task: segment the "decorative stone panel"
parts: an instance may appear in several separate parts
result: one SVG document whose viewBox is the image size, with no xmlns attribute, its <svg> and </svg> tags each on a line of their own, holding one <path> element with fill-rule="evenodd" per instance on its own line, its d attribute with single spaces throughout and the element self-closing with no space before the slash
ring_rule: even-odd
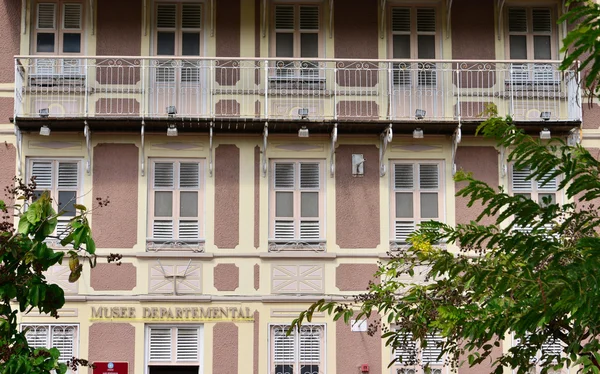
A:
<svg viewBox="0 0 600 374">
<path fill-rule="evenodd" d="M 272 269 L 272 293 L 324 293 L 324 265 L 274 265 Z"/>
<path fill-rule="evenodd" d="M 201 282 L 202 276 L 202 269 L 200 264 L 192 262 L 164 262 L 158 261 L 150 266 L 149 277 L 149 294 L 198 294 L 202 292 Z"/>
</svg>

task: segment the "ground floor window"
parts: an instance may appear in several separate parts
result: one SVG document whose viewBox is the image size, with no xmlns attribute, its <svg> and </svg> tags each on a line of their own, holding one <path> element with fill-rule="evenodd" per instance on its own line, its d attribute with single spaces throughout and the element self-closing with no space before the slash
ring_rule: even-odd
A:
<svg viewBox="0 0 600 374">
<path fill-rule="evenodd" d="M 146 327 L 146 353 L 148 369 L 147 374 L 165 374 L 169 373 L 186 374 L 196 374 L 201 373 L 202 363 L 202 326 L 192 325 L 167 326 L 159 325 L 151 325 Z"/>
<path fill-rule="evenodd" d="M 324 325 L 305 325 L 293 331 L 290 335 L 286 333 L 290 325 L 272 325 L 270 328 L 270 374 L 321 374 L 325 373 L 324 357 L 325 342 Z"/>
<path fill-rule="evenodd" d="M 65 363 L 74 357 L 78 357 L 78 325 L 68 324 L 24 324 L 21 326 L 23 331 L 26 331 L 26 338 L 30 346 L 34 348 L 56 348 L 60 351 L 59 362 Z"/>
</svg>

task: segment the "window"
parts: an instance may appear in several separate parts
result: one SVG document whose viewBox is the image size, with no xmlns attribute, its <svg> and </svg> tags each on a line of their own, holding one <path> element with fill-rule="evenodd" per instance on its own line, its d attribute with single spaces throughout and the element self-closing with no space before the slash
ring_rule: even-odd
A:
<svg viewBox="0 0 600 374">
<path fill-rule="evenodd" d="M 546 361 L 551 357 L 558 357 L 562 356 L 564 349 L 562 343 L 558 340 L 553 339 L 549 339 L 541 345 L 541 349 L 537 352 L 535 356 L 530 359 L 530 363 L 535 364 L 535 366 L 531 368 L 531 373 L 541 373 L 542 368 L 541 364 Z M 521 339 L 513 337 L 513 347 L 521 345 Z M 555 373 L 559 373 L 562 371 L 555 371 L 551 370 L 548 372 Z M 556 365 L 557 361 L 555 358 L 551 362 Z M 528 341 L 529 334 L 526 339 Z"/>
<path fill-rule="evenodd" d="M 391 231 L 394 241 L 401 243 L 406 243 L 408 237 L 422 221 L 437 220 L 442 219 L 443 199 L 443 163 L 439 161 L 405 162 L 398 161 L 392 163 L 393 176 L 391 180 L 393 184 L 391 200 L 392 214 L 392 224 Z"/>
<path fill-rule="evenodd" d="M 396 374 L 409 374 L 424 373 L 423 368 L 427 365 L 431 370 L 431 374 L 441 374 L 443 369 L 444 359 L 441 355 L 442 351 L 441 345 L 443 341 L 442 337 L 438 335 L 433 335 L 426 338 L 426 348 L 417 348 L 417 342 L 412 339 L 412 335 L 409 334 L 406 338 L 405 345 L 394 350 L 393 357 L 396 361 L 394 364 Z"/>
<path fill-rule="evenodd" d="M 391 55 L 392 59 L 419 59 L 432 60 L 438 57 L 438 52 L 436 10 L 432 8 L 412 7 L 391 7 L 391 38 L 390 43 Z M 415 64 L 406 62 L 394 64 L 394 85 L 411 85 L 428 86 L 436 84 L 436 75 L 435 64 L 422 62 Z"/>
<path fill-rule="evenodd" d="M 186 243 L 197 243 L 203 241 L 203 203 L 204 195 L 203 184 L 204 166 L 202 160 L 152 160 L 151 165 L 149 200 L 149 232 L 151 236 L 150 241 L 170 244 L 176 247 Z"/>
<path fill-rule="evenodd" d="M 550 8 L 540 8 L 510 7 L 508 10 L 508 38 L 510 59 L 548 60 L 555 56 L 554 49 L 554 24 L 552 12 Z"/>
<path fill-rule="evenodd" d="M 288 336 L 286 333 L 290 325 L 275 325 L 270 327 L 270 355 L 271 359 L 269 369 L 269 374 L 325 374 L 324 355 L 325 346 L 324 341 L 324 326 L 320 325 L 303 325 L 298 332 L 297 328 Z"/>
<path fill-rule="evenodd" d="M 155 54 L 161 56 L 200 56 L 201 47 L 202 43 L 201 39 L 202 23 L 202 5 L 197 3 L 156 3 L 155 36 Z"/>
<path fill-rule="evenodd" d="M 270 238 L 275 241 L 283 243 L 297 241 L 311 243 L 323 241 L 324 235 L 324 176 L 324 165 L 322 161 L 305 160 L 301 161 L 278 160 L 272 162 L 272 188 L 270 196 Z"/>
<path fill-rule="evenodd" d="M 26 334 L 26 338 L 30 346 L 34 348 L 56 348 L 60 351 L 59 362 L 65 363 L 78 355 L 78 325 L 46 325 L 22 325 L 22 330 L 27 330 Z"/>
<path fill-rule="evenodd" d="M 35 195 L 39 197 L 43 192 L 47 191 L 53 200 L 55 210 L 59 213 L 63 213 L 58 219 L 55 235 L 61 237 L 65 234 L 69 221 L 77 214 L 74 205 L 78 203 L 81 192 L 81 163 L 79 160 L 67 159 L 56 160 L 42 159 L 30 159 L 28 162 L 29 178 L 35 178 L 36 186 Z"/>
<path fill-rule="evenodd" d="M 184 374 L 199 373 L 202 362 L 202 326 L 195 326 L 188 325 L 184 326 L 147 326 L 146 333 L 146 338 L 148 374 L 158 374 L 175 372 Z"/>
<path fill-rule="evenodd" d="M 527 179 L 531 174 L 531 170 L 527 168 L 518 170 L 512 164 L 511 169 L 511 192 L 515 195 L 521 195 L 531 199 L 541 204 L 547 201 L 552 204 L 557 202 L 558 186 L 558 179 L 554 178 L 550 180 L 544 186 L 542 182 L 546 179 L 540 180 Z"/>
<path fill-rule="evenodd" d="M 68 1 L 57 1 L 53 2 L 36 2 L 34 44 L 34 52 L 37 54 L 82 54 L 83 32 L 83 4 L 78 2 Z"/>
<path fill-rule="evenodd" d="M 318 58 L 321 50 L 320 19 L 320 7 L 316 5 L 280 4 L 274 5 L 274 51 L 275 57 L 282 58 Z M 289 61 L 278 61 L 276 67 L 276 76 L 293 76 L 299 74 L 303 76 L 313 77 L 319 75 L 317 62 L 304 61 L 301 63 L 296 63 Z"/>
</svg>

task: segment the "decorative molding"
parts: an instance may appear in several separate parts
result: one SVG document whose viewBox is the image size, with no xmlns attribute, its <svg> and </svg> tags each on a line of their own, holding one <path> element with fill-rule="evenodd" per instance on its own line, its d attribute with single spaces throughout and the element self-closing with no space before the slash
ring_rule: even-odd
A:
<svg viewBox="0 0 600 374">
<path fill-rule="evenodd" d="M 182 251 L 191 250 L 192 252 L 203 253 L 205 249 L 204 246 L 205 245 L 204 241 L 193 242 L 171 241 L 155 241 L 149 238 L 146 242 L 147 251 L 153 252 L 164 251 Z"/>
<path fill-rule="evenodd" d="M 167 142 L 165 143 L 155 143 L 151 145 L 151 149 L 161 149 L 178 150 L 182 151 L 193 150 L 203 151 L 204 147 L 203 143 L 199 143 L 177 142 Z"/>
<path fill-rule="evenodd" d="M 280 143 L 273 146 L 279 150 L 299 152 L 312 151 L 320 152 L 324 150 L 324 144 L 318 144 L 296 143 Z"/>
<path fill-rule="evenodd" d="M 297 318 L 300 313 L 304 311 L 304 309 L 271 309 L 270 316 L 273 318 Z M 313 312 L 313 317 L 325 317 L 325 313 L 321 312 L 315 312 L 314 314 Z"/>
<path fill-rule="evenodd" d="M 444 148 L 440 145 L 436 145 L 416 144 L 405 144 L 401 145 L 394 145 L 390 148 L 392 152 L 399 152 L 403 151 L 412 152 L 421 152 L 436 151 L 441 152 Z"/>
<path fill-rule="evenodd" d="M 78 317 L 78 309 L 76 308 L 64 308 L 58 310 L 58 315 L 63 318 L 70 317 Z M 55 318 L 49 314 L 43 313 L 38 312 L 40 311 L 36 311 L 32 310 L 31 312 L 24 314 L 23 313 L 23 318 L 30 317 L 44 317 L 51 318 Z"/>
<path fill-rule="evenodd" d="M 324 293 L 324 265 L 274 265 L 272 268 L 272 293 L 292 293 L 296 294 L 319 293 Z"/>
<path fill-rule="evenodd" d="M 318 242 L 313 242 L 311 243 L 299 241 L 295 241 L 284 243 L 272 241 L 273 242 L 269 242 L 269 252 L 274 252 L 297 251 L 302 251 L 325 252 L 326 250 L 326 241 Z"/>
<path fill-rule="evenodd" d="M 148 294 L 170 294 L 174 295 L 185 294 L 200 294 L 202 290 L 201 286 L 202 276 L 202 265 L 194 263 L 190 259 L 187 263 L 179 262 L 171 262 L 163 264 L 158 259 L 156 265 L 151 266 L 149 270 L 149 283 Z"/>
<path fill-rule="evenodd" d="M 75 149 L 80 150 L 82 147 L 82 143 L 79 141 L 72 141 L 68 142 L 62 141 L 50 141 L 46 142 L 40 141 L 29 141 L 29 148 L 32 149 Z"/>
<path fill-rule="evenodd" d="M 61 265 L 57 264 L 47 269 L 49 270 L 45 272 L 45 276 L 49 284 L 50 283 L 57 284 L 64 290 L 65 294 L 78 294 L 79 290 L 79 283 L 75 282 L 73 283 L 69 282 L 69 276 L 71 272 L 68 265 Z"/>
</svg>

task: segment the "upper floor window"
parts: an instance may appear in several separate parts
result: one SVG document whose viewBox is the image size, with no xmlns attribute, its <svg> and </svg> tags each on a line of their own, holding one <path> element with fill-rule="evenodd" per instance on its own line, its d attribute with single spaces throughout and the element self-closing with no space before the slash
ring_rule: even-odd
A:
<svg viewBox="0 0 600 374">
<path fill-rule="evenodd" d="M 276 325 L 270 327 L 270 353 L 271 361 L 269 367 L 269 374 L 298 374 L 317 373 L 322 374 L 326 372 L 324 364 L 325 338 L 323 325 L 302 325 L 299 330 L 296 327 L 291 334 L 287 336 L 288 325 Z"/>
<path fill-rule="evenodd" d="M 58 0 L 51 2 L 47 1 L 35 3 L 35 12 L 33 49 L 35 54 L 82 54 L 83 50 L 84 32 L 83 3 L 79 2 Z"/>
<path fill-rule="evenodd" d="M 44 159 L 30 159 L 28 162 L 28 174 L 29 178 L 35 178 L 36 185 L 35 194 L 39 197 L 43 192 L 47 191 L 53 200 L 54 207 L 57 212 L 62 214 L 58 218 L 58 222 L 56 230 L 56 235 L 60 237 L 66 232 L 69 220 L 73 218 L 76 214 L 76 210 L 74 206 L 78 201 L 81 194 L 81 161 L 72 159 L 60 159 L 56 160 Z"/>
<path fill-rule="evenodd" d="M 187 374 L 188 373 L 198 373 L 202 364 L 202 356 L 201 352 L 202 342 L 202 326 L 195 326 L 191 325 L 181 326 L 156 326 L 148 326 L 146 332 L 146 353 L 148 369 L 148 374 L 174 372 Z"/>
<path fill-rule="evenodd" d="M 179 160 L 152 160 L 149 188 L 149 241 L 178 247 L 186 243 L 193 244 L 203 241 L 203 203 L 204 197 L 203 162 L 199 160 L 192 160 L 183 159 Z"/>
<path fill-rule="evenodd" d="M 525 7 L 510 7 L 508 10 L 508 37 L 509 59 L 535 60 L 549 60 L 556 56 L 555 23 L 551 8 Z"/>
<path fill-rule="evenodd" d="M 443 219 L 443 204 L 444 186 L 442 172 L 442 161 L 418 161 L 414 162 L 400 161 L 393 162 L 392 167 L 393 174 L 391 180 L 393 184 L 391 199 L 391 226 L 392 240 L 401 243 L 406 243 L 408 236 L 416 229 L 418 224 L 425 221 Z"/>
<path fill-rule="evenodd" d="M 438 55 L 436 46 L 437 46 L 438 31 L 436 17 L 436 12 L 435 8 L 418 7 L 391 7 L 391 57 L 395 59 L 435 59 Z"/>
<path fill-rule="evenodd" d="M 275 57 L 281 57 L 314 58 L 319 57 L 320 43 L 320 7 L 316 5 L 280 4 L 274 5 L 274 31 Z"/>
<path fill-rule="evenodd" d="M 275 241 L 283 243 L 297 241 L 306 242 L 320 242 L 324 240 L 324 218 L 325 214 L 324 181 L 324 165 L 322 161 L 316 160 L 277 160 L 272 162 L 272 174 L 270 200 L 270 238 Z"/>
<path fill-rule="evenodd" d="M 27 341 L 32 348 L 56 348 L 60 351 L 59 362 L 65 363 L 73 357 L 78 357 L 78 325 L 59 325 L 55 324 L 29 325 L 25 324 L 21 326 L 23 330 L 27 329 L 26 336 Z"/>
<path fill-rule="evenodd" d="M 444 366 L 444 357 L 441 355 L 442 351 L 441 345 L 443 338 L 439 335 L 428 336 L 426 339 L 427 344 L 425 348 L 417 348 L 417 343 L 409 333 L 404 342 L 404 346 L 396 348 L 393 353 L 393 357 L 396 361 L 393 365 L 397 367 L 396 373 L 401 374 L 411 374 L 424 373 L 423 367 L 427 364 L 430 369 L 432 374 L 441 374 Z"/>
<path fill-rule="evenodd" d="M 169 2 L 167 3 L 156 3 L 155 32 L 155 54 L 166 56 L 200 56 L 201 52 L 202 40 L 201 36 L 202 28 L 202 4 L 185 2 L 181 3 Z"/>
</svg>

